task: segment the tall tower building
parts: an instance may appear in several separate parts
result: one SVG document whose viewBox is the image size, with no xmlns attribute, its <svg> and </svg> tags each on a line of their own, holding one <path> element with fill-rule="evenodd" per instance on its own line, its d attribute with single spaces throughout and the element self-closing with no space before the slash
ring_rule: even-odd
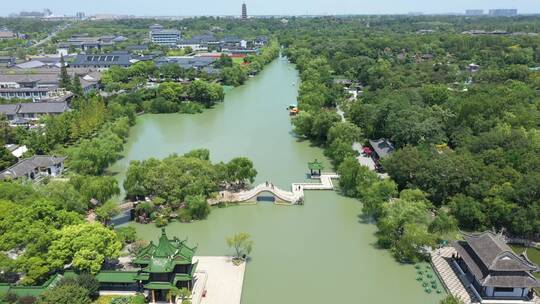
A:
<svg viewBox="0 0 540 304">
<path fill-rule="evenodd" d="M 241 18 L 244 20 L 246 20 L 248 16 L 247 15 L 247 6 L 244 2 L 242 5 L 242 13 Z"/>
</svg>

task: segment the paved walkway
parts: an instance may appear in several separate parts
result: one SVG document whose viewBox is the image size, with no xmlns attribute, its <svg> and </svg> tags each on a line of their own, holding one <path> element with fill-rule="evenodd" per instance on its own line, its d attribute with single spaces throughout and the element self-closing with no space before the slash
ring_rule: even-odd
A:
<svg viewBox="0 0 540 304">
<path fill-rule="evenodd" d="M 457 254 L 454 248 L 450 247 L 443 247 L 445 248 L 438 249 L 432 252 L 431 257 L 432 263 L 440 277 L 441 277 L 446 288 L 450 293 L 464 302 L 464 304 L 479 303 L 470 287 L 470 283 L 465 276 L 460 273 L 452 260 L 452 255 Z"/>
<path fill-rule="evenodd" d="M 279 188 L 270 183 L 262 183 L 249 190 L 238 192 L 222 191 L 219 196 L 220 197 L 208 200 L 210 205 L 215 205 L 222 202 L 244 202 L 256 199 L 261 193 L 266 192 L 270 193 L 280 200 L 293 204 L 299 204 L 303 202 L 304 198 L 304 190 L 333 190 L 334 186 L 332 180 L 339 178 L 339 175 L 332 173 L 322 173 L 321 176 L 312 176 L 312 179 L 319 179 L 320 183 L 293 183 L 291 186 L 291 191 L 287 191 Z"/>
<path fill-rule="evenodd" d="M 376 171 L 375 163 L 372 158 L 363 154 L 363 146 L 362 144 L 358 142 L 354 142 L 351 148 L 359 154 L 356 158 L 359 163 L 367 167 L 372 171 Z M 344 111 L 338 106 L 336 108 L 337 113 L 341 118 L 342 122 L 345 122 L 346 120 Z M 377 175 L 381 178 L 389 178 L 388 174 L 384 173 L 377 173 Z"/>
<path fill-rule="evenodd" d="M 219 256 L 196 256 L 193 261 L 198 261 L 196 280 L 192 297 L 192 304 L 240 304 L 246 263 L 243 263 L 238 266 L 233 265 L 231 257 Z M 205 289 L 207 293 L 203 295 Z"/>
</svg>

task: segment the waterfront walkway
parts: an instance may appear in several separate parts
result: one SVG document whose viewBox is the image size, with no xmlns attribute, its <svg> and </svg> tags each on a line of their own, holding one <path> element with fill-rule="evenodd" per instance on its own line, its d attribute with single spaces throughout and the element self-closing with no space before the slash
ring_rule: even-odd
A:
<svg viewBox="0 0 540 304">
<path fill-rule="evenodd" d="M 283 190 L 268 182 L 260 184 L 253 188 L 248 190 L 238 192 L 224 191 L 220 191 L 220 197 L 208 200 L 210 205 L 215 205 L 224 202 L 234 202 L 238 203 L 256 200 L 258 196 L 264 193 L 269 193 L 279 200 L 292 204 L 301 204 L 304 199 L 304 190 L 333 190 L 334 186 L 332 180 L 339 178 L 339 175 L 332 173 L 324 173 L 319 176 L 312 176 L 311 179 L 319 179 L 320 183 L 293 183 L 291 186 L 291 191 Z"/>
<path fill-rule="evenodd" d="M 358 142 L 354 142 L 352 145 L 352 149 L 358 153 L 358 155 L 356 158 L 358 162 L 362 165 L 367 167 L 372 171 L 376 171 L 376 168 L 375 163 L 371 157 L 367 156 L 365 156 L 363 150 L 363 146 L 362 144 Z M 336 108 L 337 113 L 341 118 L 341 122 L 346 122 L 345 114 L 343 110 L 338 106 Z M 388 178 L 388 174 L 384 173 L 376 173 L 379 177 L 384 179 Z"/>
<path fill-rule="evenodd" d="M 431 260 L 436 272 L 437 272 L 448 292 L 461 300 L 464 304 L 479 303 L 470 286 L 470 283 L 464 274 L 462 274 L 452 259 L 452 256 L 457 254 L 454 248 L 450 247 L 438 248 L 431 253 Z"/>
<path fill-rule="evenodd" d="M 236 267 L 232 262 L 232 258 L 223 256 L 211 257 L 213 256 L 197 256 L 193 258 L 198 264 L 194 289 L 192 296 L 192 304 L 240 304 L 241 300 L 246 263 L 244 262 Z"/>
</svg>

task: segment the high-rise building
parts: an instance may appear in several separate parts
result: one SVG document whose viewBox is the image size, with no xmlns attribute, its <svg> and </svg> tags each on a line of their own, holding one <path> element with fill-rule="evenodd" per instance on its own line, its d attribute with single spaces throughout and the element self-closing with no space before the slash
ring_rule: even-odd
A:
<svg viewBox="0 0 540 304">
<path fill-rule="evenodd" d="M 484 14 L 484 10 L 480 9 L 468 9 L 467 11 L 466 9 L 465 15 L 470 16 L 480 16 Z"/>
<path fill-rule="evenodd" d="M 490 9 L 489 11 L 489 15 L 492 16 L 503 16 L 507 17 L 511 16 L 515 16 L 518 14 L 518 10 L 516 9 Z"/>
<path fill-rule="evenodd" d="M 248 16 L 247 15 L 247 6 L 244 2 L 242 5 L 242 13 L 241 18 L 245 20 L 245 18 L 246 20 Z"/>
</svg>

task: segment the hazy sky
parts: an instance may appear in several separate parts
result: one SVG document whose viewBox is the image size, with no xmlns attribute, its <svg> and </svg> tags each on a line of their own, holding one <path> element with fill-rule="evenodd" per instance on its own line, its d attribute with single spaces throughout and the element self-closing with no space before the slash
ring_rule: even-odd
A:
<svg viewBox="0 0 540 304">
<path fill-rule="evenodd" d="M 540 13 L 540 0 L 246 0 L 249 14 L 260 15 L 268 15 L 331 14 L 372 14 L 403 13 L 421 11 L 427 13 L 462 12 L 466 9 L 513 8 L 518 9 L 520 13 Z M 24 0 L 0 0 L 2 2 L 0 15 L 6 15 L 23 10 L 41 10 L 48 7 L 56 14 L 73 14 L 81 10 L 87 14 L 106 13 L 139 15 L 240 15 L 242 0 L 204 0 L 198 1 L 176 0 Z"/>
</svg>

